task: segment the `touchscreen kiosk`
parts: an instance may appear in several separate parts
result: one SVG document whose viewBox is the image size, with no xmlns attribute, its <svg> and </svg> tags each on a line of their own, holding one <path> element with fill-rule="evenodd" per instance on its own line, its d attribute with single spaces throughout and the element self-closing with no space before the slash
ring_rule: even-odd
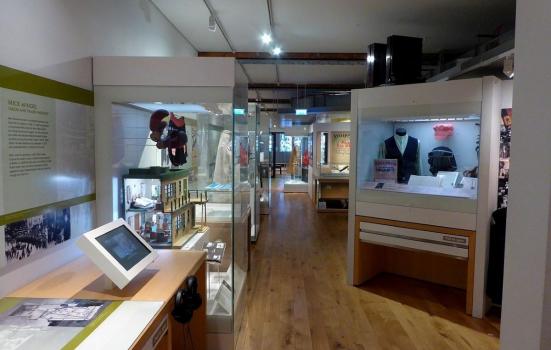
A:
<svg viewBox="0 0 551 350">
<path fill-rule="evenodd" d="M 123 219 L 119 219 L 84 234 L 78 239 L 77 245 L 112 282 L 119 288 L 122 289 L 136 276 L 151 263 L 156 259 L 158 255 L 156 251 L 135 232 L 131 228 Z"/>
</svg>

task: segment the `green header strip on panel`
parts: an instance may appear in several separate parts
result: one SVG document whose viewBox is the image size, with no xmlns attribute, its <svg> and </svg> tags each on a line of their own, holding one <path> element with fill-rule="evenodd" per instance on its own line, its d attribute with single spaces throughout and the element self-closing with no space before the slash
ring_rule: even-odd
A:
<svg viewBox="0 0 551 350">
<path fill-rule="evenodd" d="M 112 301 L 100 314 L 81 331 L 68 343 L 60 350 L 72 350 L 77 348 L 85 339 L 121 305 L 123 301 Z"/>
<path fill-rule="evenodd" d="M 16 306 L 19 302 L 23 300 L 24 299 L 20 298 L 7 297 L 5 298 L 0 299 L 0 314 L 1 314 L 7 311 Z"/>
<path fill-rule="evenodd" d="M 0 87 L 4 88 L 28 93 L 67 101 L 90 106 L 94 106 L 94 96 L 92 91 L 56 81 L 0 65 Z"/>
<path fill-rule="evenodd" d="M 61 208 L 67 208 L 96 200 L 96 193 L 87 195 L 67 200 L 53 203 L 34 208 L 24 210 L 3 215 L 0 216 L 0 226 L 6 225 L 15 222 L 21 221 L 31 217 L 41 215 L 44 211 L 48 209 Z"/>
</svg>

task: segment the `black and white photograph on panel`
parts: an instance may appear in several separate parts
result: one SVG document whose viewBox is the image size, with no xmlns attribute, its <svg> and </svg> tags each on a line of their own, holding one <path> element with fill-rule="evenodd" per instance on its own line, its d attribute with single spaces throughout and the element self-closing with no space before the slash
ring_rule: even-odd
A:
<svg viewBox="0 0 551 350">
<path fill-rule="evenodd" d="M 26 219 L 8 224 L 4 227 L 5 251 L 6 260 L 8 265 L 24 260 L 38 253 L 49 249 L 70 239 L 71 239 L 71 227 L 70 208 L 58 208 L 47 210 L 40 215 L 31 217 Z"/>
</svg>

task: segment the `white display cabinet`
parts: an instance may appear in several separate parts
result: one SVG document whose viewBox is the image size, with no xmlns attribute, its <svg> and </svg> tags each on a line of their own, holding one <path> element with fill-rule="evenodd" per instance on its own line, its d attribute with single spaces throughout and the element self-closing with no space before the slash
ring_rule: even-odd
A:
<svg viewBox="0 0 551 350">
<path fill-rule="evenodd" d="M 96 144 L 98 223 L 102 224 L 124 216 L 123 176 L 132 168 L 167 167 L 188 172 L 187 199 L 194 207 L 195 218 L 188 221 L 195 226 L 191 237 L 186 237 L 182 250 L 208 250 L 207 283 L 208 290 L 203 299 L 207 306 L 207 327 L 209 347 L 220 349 L 233 349 L 241 322 L 246 291 L 244 287 L 248 268 L 248 255 L 250 199 L 248 144 L 247 81 L 239 65 L 232 59 L 184 57 L 177 58 L 125 57 L 95 57 L 94 62 L 95 104 L 96 123 L 102 130 L 96 137 Z M 158 149 L 156 143 L 150 139 L 150 115 L 161 108 L 173 114 L 176 119 L 185 121 L 187 140 L 187 162 L 177 167 L 170 163 L 167 151 Z"/>
<path fill-rule="evenodd" d="M 492 77 L 485 78 L 354 90 L 352 97 L 352 143 L 350 177 L 350 195 L 348 258 L 348 282 L 357 286 L 381 272 L 390 272 L 466 290 L 466 312 L 476 317 L 483 317 L 485 310 L 485 285 L 490 216 L 496 206 L 499 143 L 500 81 Z"/>
<path fill-rule="evenodd" d="M 309 180 L 309 192 L 318 212 L 348 212 L 349 200 L 348 194 L 349 190 L 350 154 L 350 134 L 351 122 L 342 122 L 320 123 L 313 124 L 313 158 L 312 175 Z M 348 117 L 348 113 L 344 114 Z"/>
</svg>

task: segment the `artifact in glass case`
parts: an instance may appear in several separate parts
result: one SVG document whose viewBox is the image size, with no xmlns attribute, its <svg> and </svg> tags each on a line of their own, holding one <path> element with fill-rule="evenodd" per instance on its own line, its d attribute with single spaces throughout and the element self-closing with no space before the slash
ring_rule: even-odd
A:
<svg viewBox="0 0 551 350">
<path fill-rule="evenodd" d="M 150 244 L 156 248 L 164 248 L 181 247 L 197 230 L 195 226 L 195 206 L 190 200 L 188 185 L 189 172 L 185 170 L 171 170 L 167 168 L 154 167 L 143 169 L 130 169 L 130 173 L 123 178 L 124 191 L 125 220 Z"/>
<path fill-rule="evenodd" d="M 478 148 L 480 129 L 480 117 L 476 115 L 460 116 L 451 115 L 443 117 L 416 117 L 391 120 L 361 119 L 359 134 L 370 135 L 358 139 L 358 187 L 360 191 L 365 190 L 389 191 L 472 199 L 477 199 L 477 190 L 476 181 L 468 180 L 479 176 L 472 170 L 478 168 Z"/>
<path fill-rule="evenodd" d="M 170 162 L 175 166 L 180 166 L 186 163 L 188 154 L 187 147 L 187 143 L 188 139 L 186 131 L 186 126 L 184 117 L 178 117 L 173 113 L 163 109 L 159 109 L 152 113 L 150 119 L 150 137 L 156 144 L 157 148 L 162 149 L 167 149 Z"/>
</svg>

